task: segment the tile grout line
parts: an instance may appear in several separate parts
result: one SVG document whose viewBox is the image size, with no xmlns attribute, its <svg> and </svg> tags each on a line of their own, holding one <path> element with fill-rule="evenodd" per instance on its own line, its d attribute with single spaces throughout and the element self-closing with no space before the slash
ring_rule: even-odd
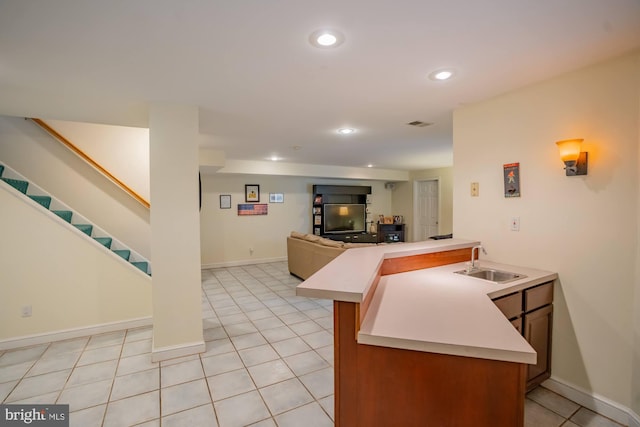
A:
<svg viewBox="0 0 640 427">
<path fill-rule="evenodd" d="M 264 397 L 260 391 L 260 389 L 256 383 L 254 378 L 251 375 L 249 369 L 244 360 L 239 356 L 239 351 L 231 339 L 232 344 L 236 350 L 242 363 L 250 378 L 255 388 L 255 390 L 258 394 L 260 396 L 261 400 L 265 407 L 271 415 L 270 417 L 262 420 L 257 421 L 260 422 L 266 420 L 271 419 L 277 424 L 275 417 L 282 414 L 274 414 L 268 405 L 264 398 Z M 249 320 L 258 331 L 258 332 L 267 343 L 272 350 L 278 354 L 279 358 L 286 364 L 286 362 L 282 356 L 274 349 L 271 344 L 257 327 L 250 318 L 247 317 Z M 265 388 L 276 384 L 280 384 L 293 378 L 288 378 L 290 379 L 283 380 L 266 386 L 262 388 Z M 294 408 L 291 408 L 283 413 L 289 412 L 304 405 L 302 405 Z M 280 318 L 268 308 L 270 307 L 264 306 L 276 317 Z M 304 386 L 304 385 L 298 378 L 292 370 L 292 372 L 297 380 Z M 258 298 L 254 293 L 247 289 L 255 298 Z M 239 309 L 246 313 L 243 308 L 238 305 Z M 246 285 L 240 281 L 245 289 Z M 232 299 L 237 302 L 232 295 Z M 250 348 L 254 348 L 259 346 L 249 347 Z M 233 396 L 229 396 L 228 398 L 235 397 Z M 313 397 L 311 393 L 309 394 Z M 265 286 L 267 285 L 262 285 Z M 223 327 L 224 329 L 224 324 Z M 267 363 L 269 362 L 264 362 Z M 246 393 L 241 393 L 244 394 Z M 223 400 L 225 399 L 220 399 Z"/>
<path fill-rule="evenodd" d="M 254 378 L 249 374 L 250 379 L 255 387 L 255 391 L 257 391 L 260 396 L 263 403 L 271 415 L 271 419 L 276 423 L 275 417 L 300 408 L 313 402 L 317 403 L 320 408 L 326 415 L 326 411 L 315 396 L 301 380 L 299 376 L 292 371 L 295 377 L 290 378 L 270 384 L 266 385 L 264 388 L 283 383 L 290 380 L 295 378 L 303 387 L 309 394 L 309 396 L 313 399 L 312 402 L 308 402 L 289 409 L 279 414 L 274 414 L 267 404 L 261 392 L 260 393 L 261 388 L 259 388 L 255 382 Z M 259 329 L 252 319 L 247 316 L 249 322 L 256 328 L 258 332 L 266 342 L 268 346 L 278 354 L 280 361 L 281 359 L 290 370 L 292 368 L 288 365 L 284 357 L 279 354 L 273 347 L 271 342 L 262 334 L 262 330 Z M 231 273 L 234 277 L 242 286 L 248 292 L 256 299 L 260 300 L 259 296 L 254 293 L 241 278 Z M 247 311 L 243 308 L 238 301 L 234 296 L 230 295 L 242 313 L 246 315 Z M 264 284 L 259 278 L 253 275 L 247 271 L 248 276 L 249 275 L 259 282 L 262 286 L 270 289 L 268 285 Z M 243 365 L 245 370 L 249 373 L 249 368 L 242 357 L 239 357 Z M 273 315 L 281 321 L 280 317 L 270 309 L 270 307 L 263 304 Z M 321 355 L 317 353 L 316 349 L 310 347 L 311 351 L 318 355 L 319 358 L 324 361 L 324 359 Z M 319 371 L 326 368 L 319 368 L 306 373 L 304 375 Z M 236 350 L 239 356 L 240 349 L 239 351 L 231 339 L 232 344 Z M 302 337 L 294 331 L 292 332 L 298 337 Z M 304 314 L 304 313 L 294 306 L 298 312 Z M 284 326 L 286 327 L 290 326 L 285 322 L 283 322 Z M 277 280 L 273 275 L 265 274 Z M 270 418 L 266 418 L 257 422 L 264 421 Z M 247 347 L 250 348 L 255 348 L 260 346 Z M 331 417 L 328 413 L 327 415 L 331 420 Z M 287 303 L 293 306 L 288 300 Z M 321 325 L 317 325 L 324 330 Z M 235 396 L 230 396 L 226 398 L 234 397 Z M 314 319 L 308 318 L 313 321 Z M 207 300 L 209 297 L 207 294 Z M 272 327 L 267 329 L 273 329 Z M 295 353 L 298 354 L 303 354 L 301 353 Z M 281 298 L 283 296 L 278 296 Z M 329 397 L 326 396 L 322 398 Z M 224 325 L 221 326 L 224 328 Z M 282 283 L 281 281 L 278 282 Z"/>
<path fill-rule="evenodd" d="M 326 412 L 323 407 L 315 396 L 311 391 L 295 372 L 291 371 L 293 372 L 295 377 L 298 381 L 309 394 L 312 398 L 313 400 L 312 402 L 315 402 L 326 414 Z M 281 415 L 299 408 L 307 405 L 311 402 L 307 403 L 305 403 L 295 407 L 287 410 L 277 415 Z M 305 375 L 310 373 L 317 372 L 326 368 L 320 368 L 315 370 L 314 370 L 307 373 Z M 320 359 L 324 360 L 315 350 L 314 348 L 311 348 L 311 352 L 312 351 L 320 357 Z M 284 357 L 282 357 L 276 350 L 276 353 L 280 356 L 284 363 L 288 365 Z M 273 415 L 273 421 L 277 423 L 275 419 L 275 415 Z M 274 314 L 278 319 L 279 317 L 274 312 Z M 330 419 L 331 418 L 328 413 L 327 415 Z M 270 342 L 269 344 L 271 348 L 272 347 Z M 289 369 L 293 369 L 290 367 L 289 365 Z M 283 323 L 286 325 L 285 321 Z M 317 325 L 321 327 L 323 326 L 319 325 Z M 315 322 L 314 322 L 314 323 L 318 324 Z M 324 330 L 324 329 L 325 328 L 321 329 Z M 269 342 L 268 339 L 267 342 Z"/>
</svg>

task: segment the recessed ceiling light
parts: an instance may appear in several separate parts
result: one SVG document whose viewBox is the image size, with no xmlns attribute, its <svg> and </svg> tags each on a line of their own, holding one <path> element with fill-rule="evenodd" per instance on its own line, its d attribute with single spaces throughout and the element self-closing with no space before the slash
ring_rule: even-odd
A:
<svg viewBox="0 0 640 427">
<path fill-rule="evenodd" d="M 340 134 L 345 135 L 351 134 L 355 132 L 355 129 L 351 128 L 341 128 L 336 131 Z"/>
<path fill-rule="evenodd" d="M 322 29 L 314 32 L 310 35 L 309 40 L 312 45 L 319 48 L 331 48 L 339 46 L 344 40 L 344 36 L 339 32 L 334 30 L 326 29 Z"/>
<path fill-rule="evenodd" d="M 367 166 L 368 168 L 372 168 L 373 166 L 373 164 L 368 164 Z"/>
<path fill-rule="evenodd" d="M 453 77 L 455 73 L 453 69 L 441 69 L 439 70 L 433 71 L 433 72 L 429 74 L 429 78 L 433 80 L 442 81 L 447 80 Z"/>
<path fill-rule="evenodd" d="M 280 158 L 274 155 L 270 157 L 270 160 L 275 161 L 281 160 L 280 159 Z"/>
</svg>

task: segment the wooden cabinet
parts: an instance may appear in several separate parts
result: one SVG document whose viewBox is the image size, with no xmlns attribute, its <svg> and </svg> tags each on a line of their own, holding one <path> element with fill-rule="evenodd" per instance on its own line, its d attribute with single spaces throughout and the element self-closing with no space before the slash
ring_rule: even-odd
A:
<svg viewBox="0 0 640 427">
<path fill-rule="evenodd" d="M 421 427 L 429 426 L 488 427 L 502 426 L 522 427 L 524 422 L 525 389 L 527 374 L 527 364 L 423 351 L 418 351 L 358 343 L 357 338 L 360 325 L 369 310 L 381 276 L 468 261 L 469 249 L 465 248 L 385 259 L 377 272 L 367 296 L 361 303 L 334 301 L 334 347 L 335 369 L 334 398 L 335 427 L 361 427 L 384 426 Z M 522 320 L 522 293 L 516 293 L 517 318 L 518 323 Z M 513 297 L 507 300 L 510 306 L 515 301 Z"/>
<path fill-rule="evenodd" d="M 371 192 L 371 186 L 347 186 L 325 185 L 313 185 L 312 221 L 314 234 L 335 240 L 350 241 L 352 236 L 368 234 L 371 221 L 368 205 L 369 196 Z M 368 240 L 363 237 L 361 241 Z M 376 243 L 377 237 L 372 242 Z"/>
<path fill-rule="evenodd" d="M 543 284 L 534 286 L 493 300 L 496 305 L 535 350 L 537 354 L 537 365 L 528 365 L 527 372 L 527 391 L 531 390 L 550 377 L 553 310 L 553 282 L 548 282 Z"/>
<path fill-rule="evenodd" d="M 405 224 L 386 224 L 378 223 L 377 225 L 378 243 L 386 242 L 384 243 L 405 242 Z"/>
<path fill-rule="evenodd" d="M 550 376 L 551 356 L 552 312 L 552 305 L 548 305 L 537 310 L 525 314 L 524 319 L 524 336 L 537 353 L 537 365 L 529 365 L 527 376 L 527 389 L 529 390 L 539 384 Z"/>
</svg>

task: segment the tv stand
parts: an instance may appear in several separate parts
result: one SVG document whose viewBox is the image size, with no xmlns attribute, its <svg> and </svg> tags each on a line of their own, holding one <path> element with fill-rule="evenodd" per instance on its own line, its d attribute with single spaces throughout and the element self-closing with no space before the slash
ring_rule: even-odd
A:
<svg viewBox="0 0 640 427">
<path fill-rule="evenodd" d="M 338 241 L 342 241 L 346 243 L 378 243 L 378 234 L 362 233 L 350 233 L 348 234 L 325 234 L 324 237 L 329 239 Z"/>
<path fill-rule="evenodd" d="M 405 242 L 405 224 L 386 224 L 378 223 L 377 228 L 379 238 L 379 242 L 391 243 L 398 242 Z"/>
</svg>

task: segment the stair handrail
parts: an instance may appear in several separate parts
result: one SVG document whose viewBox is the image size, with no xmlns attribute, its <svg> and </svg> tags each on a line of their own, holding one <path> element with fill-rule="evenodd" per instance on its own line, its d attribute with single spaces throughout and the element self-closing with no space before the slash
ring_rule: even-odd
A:
<svg viewBox="0 0 640 427">
<path fill-rule="evenodd" d="M 112 174 L 88 155 L 63 136 L 41 119 L 37 118 L 27 118 L 36 124 L 73 152 L 110 180 L 128 194 L 140 203 L 147 208 L 150 208 L 150 203 L 128 186 Z"/>
</svg>

